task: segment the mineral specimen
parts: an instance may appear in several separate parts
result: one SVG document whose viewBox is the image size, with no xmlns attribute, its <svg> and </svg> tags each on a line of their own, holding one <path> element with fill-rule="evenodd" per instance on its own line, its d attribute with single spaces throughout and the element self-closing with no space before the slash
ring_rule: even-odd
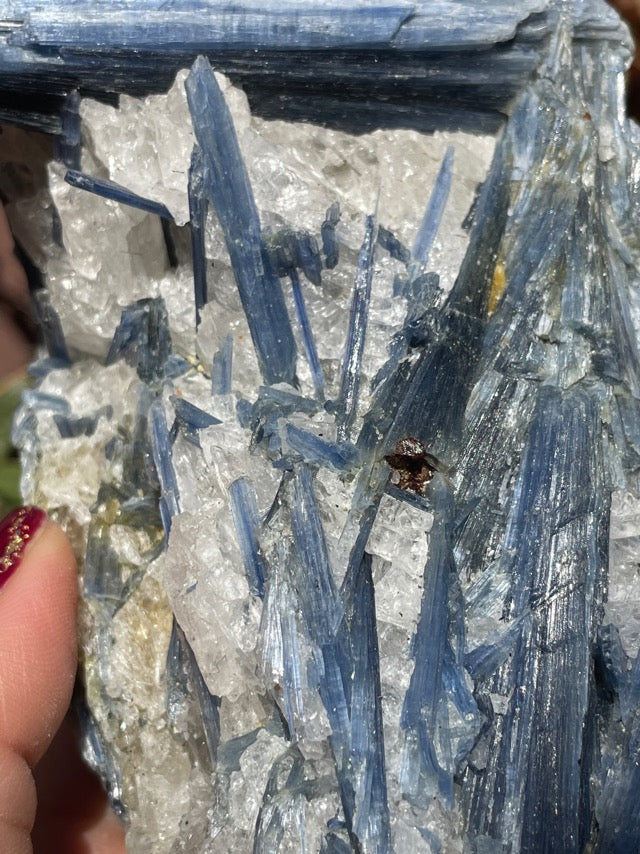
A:
<svg viewBox="0 0 640 854">
<path fill-rule="evenodd" d="M 637 575 L 637 471 L 640 466 L 638 245 L 632 226 L 640 201 L 637 132 L 624 118 L 621 83 L 626 57 L 624 34 L 600 3 L 527 3 L 525 21 L 501 3 L 474 4 L 475 25 L 459 26 L 464 4 L 440 3 L 432 12 L 377 6 L 297 12 L 293 52 L 318 44 L 319 80 L 328 68 L 323 50 L 343 49 L 356 19 L 363 43 L 399 48 L 383 81 L 405 54 L 424 49 L 441 73 L 463 44 L 470 64 L 485 47 L 486 75 L 460 73 L 494 92 L 499 58 L 515 90 L 535 63 L 538 71 L 516 99 L 494 146 L 493 138 L 395 129 L 350 136 L 343 130 L 251 116 L 245 97 L 200 56 L 166 96 L 122 97 L 119 108 L 81 100 L 82 146 L 73 168 L 51 164 L 48 196 L 11 213 L 17 222 L 37 206 L 52 230 L 40 307 L 50 353 L 33 367 L 39 384 L 25 396 L 14 433 L 23 455 L 25 499 L 48 506 L 68 529 L 83 556 L 80 641 L 83 654 L 85 752 L 127 824 L 130 851 L 533 852 L 631 851 L 640 847 L 640 828 L 632 806 L 637 793 L 640 675 L 635 594 L 625 588 Z M 118 32 L 100 15 L 74 32 L 34 11 L 17 30 L 16 42 L 84 46 L 100 31 L 105 43 L 157 44 L 165 13 Z M 290 8 L 226 20 L 239 45 L 260 31 L 290 87 L 298 73 L 276 44 Z M 168 52 L 197 17 L 191 3 L 164 32 Z M 446 126 L 469 107 L 456 88 Z M 336 103 L 328 92 L 317 110 L 325 125 Z M 434 26 L 440 6 L 450 12 L 451 27 Z"/>
</svg>

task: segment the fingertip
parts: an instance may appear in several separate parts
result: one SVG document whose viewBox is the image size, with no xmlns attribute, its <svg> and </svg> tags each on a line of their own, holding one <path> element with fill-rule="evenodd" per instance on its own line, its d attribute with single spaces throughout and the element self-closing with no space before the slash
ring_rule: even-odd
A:
<svg viewBox="0 0 640 854">
<path fill-rule="evenodd" d="M 63 718 L 70 700 L 76 669 L 76 633 L 77 571 L 72 549 L 60 528 L 36 508 L 22 508 L 17 513 L 17 528 L 14 518 L 13 533 L 10 537 L 0 535 L 0 547 L 4 547 L 4 573 L 6 581 L 0 590 L 0 743 L 12 748 L 33 766 L 44 753 Z M 20 532 L 25 533 L 25 518 L 28 537 L 21 541 Z M 8 528 L 6 521 L 0 524 L 0 532 Z"/>
</svg>

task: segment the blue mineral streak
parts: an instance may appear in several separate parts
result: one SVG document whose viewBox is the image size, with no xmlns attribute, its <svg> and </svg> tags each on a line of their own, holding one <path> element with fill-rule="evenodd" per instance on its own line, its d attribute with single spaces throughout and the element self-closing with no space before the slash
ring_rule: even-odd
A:
<svg viewBox="0 0 640 854">
<path fill-rule="evenodd" d="M 305 672 L 301 648 L 304 638 L 304 632 L 297 619 L 298 605 L 295 586 L 288 570 L 292 567 L 290 550 L 285 540 L 279 539 L 276 551 L 277 559 L 270 568 L 269 581 L 261 622 L 263 667 L 266 677 L 270 681 L 270 671 L 282 672 L 280 690 L 282 694 L 281 705 L 283 716 L 286 721 L 290 737 L 295 742 L 299 737 L 299 725 L 304 719 L 306 709 Z M 283 479 L 283 488 L 290 477 L 287 472 Z"/>
<path fill-rule="evenodd" d="M 195 134 L 201 149 L 204 166 L 203 193 L 214 206 L 223 232 L 239 292 L 262 373 L 267 383 L 286 382 L 295 385 L 296 348 L 280 282 L 272 267 L 262 238 L 260 222 L 249 180 L 241 155 L 232 119 L 223 94 L 206 58 L 198 57 L 185 84 Z"/>
<path fill-rule="evenodd" d="M 411 258 L 411 253 L 394 234 L 383 226 L 379 224 L 377 238 L 378 244 L 388 252 L 392 258 L 408 265 Z"/>
<path fill-rule="evenodd" d="M 212 364 L 211 379 L 211 387 L 212 395 L 225 395 L 231 393 L 232 385 L 233 341 L 233 336 L 229 333 L 225 338 L 219 350 L 214 353 Z"/>
<path fill-rule="evenodd" d="M 350 438 L 351 427 L 355 418 L 361 377 L 361 371 L 365 342 L 373 272 L 377 227 L 374 217 L 369 215 L 366 220 L 365 236 L 358 258 L 358 264 L 349 318 L 346 347 L 341 366 L 340 389 L 336 407 L 338 439 L 343 441 Z"/>
<path fill-rule="evenodd" d="M 351 678 L 350 703 L 350 771 L 349 788 L 343 783 L 343 797 L 353 797 L 352 832 L 364 850 L 382 853 L 391 851 L 390 817 L 388 804 L 384 745 L 379 655 L 371 556 L 365 553 L 359 566 L 346 575 L 341 592 L 345 608 L 344 631 L 346 635 L 345 647 L 349 650 L 350 670 L 343 670 L 343 680 Z"/>
<path fill-rule="evenodd" d="M 340 471 L 345 469 L 352 468 L 360 461 L 360 455 L 357 448 L 352 444 L 344 442 L 330 442 L 308 431 L 287 422 L 285 426 L 285 437 L 288 445 L 308 462 L 326 466 L 332 469 Z"/>
<path fill-rule="evenodd" d="M 188 191 L 192 253 L 192 262 L 194 281 L 194 291 L 196 326 L 200 323 L 202 309 L 207 302 L 207 282 L 205 248 L 205 228 L 208 205 L 205 187 L 208 183 L 207 167 L 200 147 L 195 145 L 192 152 L 188 181 Z"/>
<path fill-rule="evenodd" d="M 112 181 L 89 175 L 74 169 L 69 169 L 65 175 L 65 181 L 72 186 L 112 200 L 158 216 L 168 220 L 173 220 L 172 215 L 164 203 L 145 198 Z"/>
<path fill-rule="evenodd" d="M 332 642 L 343 614 L 343 610 L 333 576 L 323 528 L 313 485 L 311 470 L 308 465 L 302 464 L 295 467 L 293 480 L 291 516 L 292 531 L 299 561 L 300 582 L 302 595 L 302 608 L 309 637 L 320 647 Z"/>
<path fill-rule="evenodd" d="M 56 156 L 62 163 L 70 169 L 80 170 L 82 146 L 80 107 L 81 99 L 78 90 L 72 90 L 66 97 L 64 105 L 61 110 L 61 133 L 56 139 Z"/>
<path fill-rule="evenodd" d="M 182 422 L 190 427 L 198 430 L 221 424 L 221 420 L 201 409 L 183 398 L 176 395 L 171 395 L 170 400 L 173 406 L 177 418 Z"/>
<path fill-rule="evenodd" d="M 446 718 L 446 695 L 443 689 L 443 676 L 449 619 L 448 609 L 450 577 L 456 573 L 452 547 L 454 512 L 453 498 L 449 488 L 441 475 L 436 474 L 431 486 L 434 509 L 434 523 L 430 534 L 428 559 L 425 566 L 423 595 L 419 620 L 411 647 L 411 656 L 415 663 L 410 683 L 404 701 L 400 727 L 404 732 L 404 746 L 400 782 L 404 797 L 424 810 L 435 796 L 439 797 L 449 810 L 453 807 L 453 775 L 455 771 Z"/>
<path fill-rule="evenodd" d="M 115 813 L 121 818 L 126 818 L 127 812 L 124 802 L 122 775 L 115 761 L 110 748 L 100 730 L 99 725 L 85 703 L 76 703 L 75 708 L 80 732 L 82 756 L 85 762 L 100 774 L 112 807 Z"/>
<path fill-rule="evenodd" d="M 170 431 L 170 437 L 173 444 L 179 432 L 187 441 L 200 448 L 199 431 L 222 423 L 220 419 L 206 412 L 178 395 L 170 395 L 170 401 L 174 408 L 175 418 Z"/>
<path fill-rule="evenodd" d="M 295 269 L 290 272 L 290 279 L 295 308 L 302 334 L 303 342 L 317 396 L 322 399 L 324 392 L 324 378 L 318 355 L 316 346 L 298 274 Z"/>
<path fill-rule="evenodd" d="M 163 525 L 168 536 L 171 527 L 171 519 L 180 512 L 180 500 L 178 484 L 173 467 L 170 436 L 163 404 L 161 400 L 155 400 L 151 405 L 149 412 L 149 426 L 153 459 L 160 483 L 161 490 L 160 507 Z"/>
<path fill-rule="evenodd" d="M 640 845 L 640 816 L 637 809 L 637 798 L 640 785 L 640 763 L 638 759 L 640 751 L 640 653 L 630 660 L 622 650 L 617 630 L 608 626 L 614 637 L 607 645 L 608 649 L 601 649 L 603 655 L 602 668 L 606 673 L 608 687 L 612 693 L 614 710 L 622 717 L 622 738 L 605 745 L 601 774 L 602 789 L 596 805 L 596 814 L 600 830 L 595 847 L 596 852 L 618 854 L 637 850 Z"/>
<path fill-rule="evenodd" d="M 340 208 L 338 202 L 334 202 L 327 210 L 325 218 L 321 226 L 321 236 L 326 269 L 333 269 L 337 265 L 339 258 L 339 245 L 336 236 L 336 228 L 340 219 Z"/>
<path fill-rule="evenodd" d="M 46 289 L 39 289 L 33 295 L 33 303 L 35 312 L 49 357 L 63 367 L 71 364 L 71 359 L 60 320 L 59 316 L 51 303 L 50 296 Z"/>
<path fill-rule="evenodd" d="M 165 366 L 171 352 L 171 340 L 168 317 L 165 305 L 161 298 L 149 298 L 139 300 L 123 309 L 120 322 L 114 334 L 106 359 L 106 365 L 113 364 L 121 358 L 137 370 L 138 375 L 143 382 L 151 384 L 161 379 L 164 375 Z"/>
<path fill-rule="evenodd" d="M 167 712 L 170 723 L 176 724 L 180 713 L 191 705 L 194 696 L 196 700 L 199 725 L 189 731 L 193 742 L 191 748 L 198 753 L 198 734 L 202 733 L 206 745 L 210 771 L 216 767 L 220 735 L 220 698 L 210 693 L 203 677 L 192 649 L 182 629 L 174 617 L 167 657 Z"/>
<path fill-rule="evenodd" d="M 412 257 L 419 265 L 426 265 L 431 247 L 438 231 L 451 186 L 453 170 L 454 152 L 453 146 L 448 146 L 439 171 L 421 224 L 412 247 Z"/>
<path fill-rule="evenodd" d="M 347 827 L 350 835 L 365 851 L 390 851 L 389 813 L 387 799 L 375 606 L 370 556 L 366 555 L 348 571 L 341 591 L 336 590 L 314 492 L 310 468 L 304 463 L 293 468 L 290 507 L 298 577 L 294 588 L 299 596 L 305 634 L 318 650 L 317 673 L 318 687 L 332 730 L 330 739 Z M 289 630 L 287 634 L 294 641 L 296 635 Z"/>
<path fill-rule="evenodd" d="M 59 431 L 61 438 L 72 438 L 80 436 L 92 436 L 95 432 L 99 420 L 103 417 L 109 422 L 113 414 L 113 407 L 109 405 L 101 408 L 92 415 L 88 416 L 78 416 L 74 417 L 64 414 L 54 414 L 54 420 Z"/>
<path fill-rule="evenodd" d="M 243 477 L 237 479 L 230 484 L 229 489 L 231 508 L 235 529 L 250 590 L 253 595 L 263 599 L 266 574 L 266 566 L 259 549 L 258 534 L 260 523 L 256 493 L 254 487 L 248 479 Z"/>
</svg>

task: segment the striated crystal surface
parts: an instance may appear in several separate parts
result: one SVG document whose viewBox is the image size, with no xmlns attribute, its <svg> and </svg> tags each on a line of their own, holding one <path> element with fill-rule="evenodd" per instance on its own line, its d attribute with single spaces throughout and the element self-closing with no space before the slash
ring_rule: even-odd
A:
<svg viewBox="0 0 640 854">
<path fill-rule="evenodd" d="M 342 80 L 345 46 L 394 45 L 376 94 L 408 56 L 445 76 L 455 51 L 465 48 L 458 84 L 449 83 L 449 123 L 497 108 L 506 91 L 516 96 L 497 138 L 444 130 L 424 134 L 383 112 L 376 130 L 349 135 L 327 85 L 314 124 L 274 119 L 278 95 L 248 98 L 200 56 L 164 96 L 122 97 L 119 108 L 86 100 L 66 104 L 80 116 L 82 147 L 69 170 L 54 162 L 40 200 L 39 231 L 51 230 L 41 305 L 50 353 L 34 367 L 38 385 L 26 394 L 14 430 L 24 461 L 24 499 L 46 505 L 66 525 L 82 558 L 85 751 L 126 823 L 131 852 L 539 852 L 632 851 L 640 845 L 636 814 L 639 675 L 637 600 L 639 417 L 638 193 L 637 130 L 625 120 L 622 102 L 626 41 L 611 12 L 596 3 L 539 2 L 513 9 L 506 3 L 344 6 L 267 4 L 262 12 L 217 6 L 232 34 L 227 60 L 246 83 L 252 63 L 233 54 L 239 44 L 272 50 L 264 78 L 285 68 L 280 25 L 297 15 L 287 68 L 288 86 L 309 72 L 296 66 L 297 51 L 317 47 L 318 92 L 326 85 L 324 50 L 336 50 L 335 81 Z M 135 3 L 120 3 L 121 21 L 98 14 L 71 31 L 64 9 L 55 21 L 39 8 L 15 25 L 15 45 L 74 45 L 79 61 L 91 39 L 157 52 L 184 58 L 179 42 L 215 3 L 184 4 L 167 30 L 165 10 L 151 10 L 144 27 L 134 19 Z M 354 123 L 371 108 L 351 91 Z M 293 95 L 287 117 L 298 117 L 302 96 Z M 486 76 L 469 70 L 482 53 Z"/>
</svg>

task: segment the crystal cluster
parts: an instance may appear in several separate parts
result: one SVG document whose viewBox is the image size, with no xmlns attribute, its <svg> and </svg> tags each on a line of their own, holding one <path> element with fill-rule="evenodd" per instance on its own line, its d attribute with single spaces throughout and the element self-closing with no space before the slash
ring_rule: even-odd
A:
<svg viewBox="0 0 640 854">
<path fill-rule="evenodd" d="M 428 130 L 465 127 L 479 131 L 496 130 L 509 104 L 541 60 L 555 24 L 555 0 L 486 0 L 474 2 L 455 0 L 313 0 L 265 0 L 259 5 L 247 0 L 115 0 L 106 6 L 91 0 L 0 0 L 0 119 L 60 134 L 61 154 L 71 157 L 79 142 L 78 93 L 114 103 L 120 93 L 138 96 L 166 91 L 178 70 L 190 66 L 198 51 L 210 57 L 219 69 L 248 91 L 254 111 L 264 116 L 327 122 L 359 133 L 385 126 Z M 617 25 L 591 1 L 576 3 L 576 20 L 594 20 L 603 33 L 615 34 Z"/>
<path fill-rule="evenodd" d="M 610 13 L 597 4 L 530 4 L 527 28 L 541 62 L 497 139 L 457 133 L 427 135 L 406 129 L 362 134 L 252 116 L 245 96 L 199 57 L 166 96 L 121 99 L 119 108 L 81 101 L 82 143 L 72 168 L 52 163 L 48 193 L 13 210 L 14 220 L 38 219 L 47 286 L 37 297 L 49 355 L 35 364 L 36 387 L 26 395 L 14 431 L 23 456 L 25 499 L 48 506 L 65 526 L 83 558 L 80 639 L 87 699 L 82 709 L 85 751 L 126 823 L 130 851 L 517 852 L 632 851 L 640 844 L 636 813 L 640 680 L 635 581 L 639 540 L 636 473 L 640 464 L 638 249 L 632 225 L 639 203 L 637 133 L 624 119 L 621 85 L 626 49 Z M 475 32 L 479 44 L 496 44 L 507 19 L 501 3 L 486 3 Z M 388 12 L 373 5 L 370 20 L 382 26 Z"/>
</svg>

